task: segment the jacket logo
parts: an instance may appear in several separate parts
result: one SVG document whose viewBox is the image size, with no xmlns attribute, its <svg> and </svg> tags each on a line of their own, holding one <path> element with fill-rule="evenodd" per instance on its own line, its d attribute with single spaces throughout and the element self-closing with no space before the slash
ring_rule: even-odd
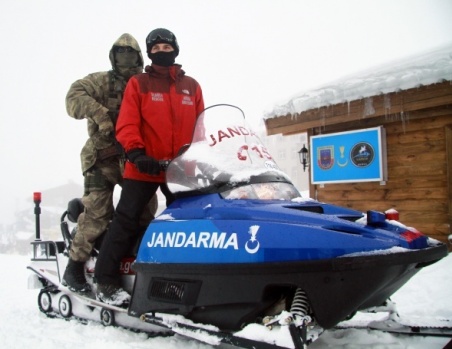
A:
<svg viewBox="0 0 452 349">
<path fill-rule="evenodd" d="M 151 92 L 151 97 L 152 101 L 162 102 L 164 101 L 163 96 L 163 95 L 164 94 L 160 93 Z"/>
<path fill-rule="evenodd" d="M 182 100 L 182 104 L 185 105 L 192 105 L 194 104 L 191 97 L 187 96 L 183 96 Z"/>
<path fill-rule="evenodd" d="M 185 89 L 184 90 L 183 88 L 182 93 L 189 95 L 190 95 L 190 94 L 189 90 Z"/>
</svg>

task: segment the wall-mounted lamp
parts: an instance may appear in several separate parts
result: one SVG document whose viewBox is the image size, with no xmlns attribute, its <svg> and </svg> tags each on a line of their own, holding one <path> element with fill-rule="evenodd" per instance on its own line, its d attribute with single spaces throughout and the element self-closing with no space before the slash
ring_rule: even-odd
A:
<svg viewBox="0 0 452 349">
<path fill-rule="evenodd" d="M 308 154 L 308 150 L 303 143 L 303 147 L 298 151 L 300 162 L 303 166 L 303 171 L 305 172 L 306 169 L 309 165 Z"/>
</svg>

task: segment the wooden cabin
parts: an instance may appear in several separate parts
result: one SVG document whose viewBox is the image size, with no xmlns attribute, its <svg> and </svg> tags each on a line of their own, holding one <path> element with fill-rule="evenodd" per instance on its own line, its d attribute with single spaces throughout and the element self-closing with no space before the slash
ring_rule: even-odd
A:
<svg viewBox="0 0 452 349">
<path fill-rule="evenodd" d="M 325 202 L 332 203 L 362 211 L 372 210 L 385 211 L 394 207 L 399 213 L 401 222 L 407 226 L 414 227 L 425 234 L 446 243 L 451 232 L 452 212 L 452 47 L 448 47 L 439 58 L 433 54 L 425 55 L 421 60 L 402 62 L 397 66 L 389 67 L 380 73 L 353 79 L 353 91 L 366 91 L 362 94 L 350 92 L 350 83 L 339 83 L 335 88 L 335 96 L 347 96 L 347 88 L 349 97 L 334 101 L 318 98 L 324 92 L 309 93 L 289 102 L 286 109 L 280 107 L 275 109 L 281 111 L 290 110 L 284 114 L 277 114 L 266 116 L 265 123 L 269 135 L 280 134 L 287 135 L 306 132 L 309 138 L 318 135 L 382 126 L 386 134 L 386 146 L 387 174 L 386 181 L 353 182 L 313 185 L 311 179 L 309 187 L 310 197 Z M 316 98 L 317 106 L 304 108 L 303 105 L 313 105 L 312 96 Z M 417 69 L 414 76 L 409 74 L 410 68 Z M 392 87 L 387 81 L 396 82 Z"/>
</svg>

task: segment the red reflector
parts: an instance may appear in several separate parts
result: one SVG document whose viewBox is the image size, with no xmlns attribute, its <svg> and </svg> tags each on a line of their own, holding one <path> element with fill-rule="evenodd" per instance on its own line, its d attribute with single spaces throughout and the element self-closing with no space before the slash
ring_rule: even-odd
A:
<svg viewBox="0 0 452 349">
<path fill-rule="evenodd" d="M 401 235 L 407 242 L 411 242 L 416 239 L 423 236 L 423 234 L 416 230 L 414 231 L 408 230 L 401 234 Z"/>
<path fill-rule="evenodd" d="M 36 203 L 40 203 L 41 201 L 41 192 L 34 192 L 33 195 L 33 201 Z"/>
<path fill-rule="evenodd" d="M 399 221 L 399 215 L 398 211 L 397 211 L 393 209 L 386 211 L 385 214 L 387 220 L 392 220 Z"/>
</svg>

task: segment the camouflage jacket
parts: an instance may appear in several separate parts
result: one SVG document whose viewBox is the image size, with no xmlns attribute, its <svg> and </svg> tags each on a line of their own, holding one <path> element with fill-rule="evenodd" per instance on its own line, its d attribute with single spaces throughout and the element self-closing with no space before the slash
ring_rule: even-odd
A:
<svg viewBox="0 0 452 349">
<path fill-rule="evenodd" d="M 124 90 L 128 79 L 134 74 L 141 73 L 143 69 L 143 60 L 140 48 L 137 41 L 129 34 L 124 34 L 114 42 L 110 51 L 109 56 L 112 67 L 110 71 L 92 73 L 83 78 L 76 81 L 71 85 L 66 97 L 66 105 L 67 113 L 72 117 L 76 119 L 87 119 L 88 133 L 89 137 L 81 151 L 81 165 L 83 173 L 93 167 L 99 158 L 101 153 L 109 153 L 117 156 L 118 153 L 114 151 L 116 141 L 113 133 L 107 134 L 98 131 L 100 126 L 112 123 L 111 129 L 114 130 Z M 114 55 L 114 48 L 118 46 L 129 46 L 139 52 L 139 63 L 141 65 L 126 73 L 120 71 L 116 66 Z"/>
</svg>

